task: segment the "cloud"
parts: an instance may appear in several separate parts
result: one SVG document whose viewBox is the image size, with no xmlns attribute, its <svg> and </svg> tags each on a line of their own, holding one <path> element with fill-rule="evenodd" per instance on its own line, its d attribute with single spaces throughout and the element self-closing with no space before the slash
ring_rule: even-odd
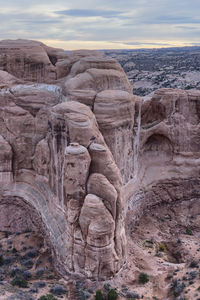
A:
<svg viewBox="0 0 200 300">
<path fill-rule="evenodd" d="M 130 45 L 128 46 L 132 45 L 135 46 L 141 46 L 139 45 L 146 46 L 168 46 L 172 45 L 168 43 L 164 43 L 148 42 L 123 42 L 124 45 Z"/>
<path fill-rule="evenodd" d="M 190 26 L 190 24 L 188 25 L 177 25 L 176 28 L 182 30 L 187 30 L 192 31 L 190 30 L 194 31 L 199 30 L 199 26 Z"/>
<path fill-rule="evenodd" d="M 200 18 L 195 18 L 184 16 L 178 16 L 166 15 L 164 16 L 159 16 L 151 20 L 147 20 L 147 23 L 156 24 L 200 24 Z"/>
<path fill-rule="evenodd" d="M 66 45 L 67 48 L 75 46 L 83 48 L 87 47 L 98 48 L 124 48 L 153 47 L 151 46 L 164 47 L 170 45 L 185 45 L 199 42 L 200 28 L 200 19 L 199 15 L 200 7 L 200 0 L 183 0 L 179 1 L 171 0 L 91 0 L 75 0 L 71 1 L 61 0 L 36 0 L 32 1 L 22 0 L 0 0 L 0 39 L 11 38 L 22 38 L 37 39 L 43 41 L 49 41 L 53 46 L 62 45 Z"/>
<path fill-rule="evenodd" d="M 57 14 L 70 16 L 75 17 L 98 17 L 111 18 L 120 16 L 120 15 L 122 12 L 111 10 L 92 9 L 70 9 L 68 10 L 56 11 L 55 13 Z"/>
</svg>

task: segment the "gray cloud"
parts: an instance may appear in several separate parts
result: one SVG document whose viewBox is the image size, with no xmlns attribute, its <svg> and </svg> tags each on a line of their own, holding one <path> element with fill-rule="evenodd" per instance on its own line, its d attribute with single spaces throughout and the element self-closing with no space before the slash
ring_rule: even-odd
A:
<svg viewBox="0 0 200 300">
<path fill-rule="evenodd" d="M 138 46 L 142 45 L 149 46 L 169 46 L 172 44 L 166 43 L 158 43 L 154 42 L 156 43 L 151 42 L 153 43 L 143 42 L 123 42 L 123 44 L 128 45 Z"/>
<path fill-rule="evenodd" d="M 191 31 L 192 29 L 192 31 L 199 30 L 199 27 L 197 26 L 193 26 L 181 25 L 177 25 L 176 28 L 179 29 L 184 30 L 182 29 Z"/>
<path fill-rule="evenodd" d="M 147 20 L 147 23 L 152 24 L 199 24 L 200 22 L 200 18 L 193 18 L 185 16 L 179 16 L 163 15 L 164 16 L 159 16 L 151 20 Z"/>
<path fill-rule="evenodd" d="M 79 41 L 82 43 L 90 42 L 104 48 L 110 43 L 117 47 L 139 47 L 140 45 L 147 46 L 166 46 L 179 43 L 192 44 L 198 43 L 200 31 L 200 19 L 199 15 L 200 7 L 200 0 L 183 0 L 179 1 L 169 0 L 104 0 L 75 0 L 71 1 L 61 0 L 34 0 L 34 2 L 25 0 L 0 0 L 0 39 L 9 38 L 26 38 L 44 40 L 52 40 L 56 42 Z"/>
<path fill-rule="evenodd" d="M 70 10 L 57 11 L 55 12 L 56 14 L 72 16 L 73 17 L 101 17 L 110 18 L 119 16 L 122 12 L 115 11 L 113 10 L 89 9 L 68 9 Z"/>
</svg>

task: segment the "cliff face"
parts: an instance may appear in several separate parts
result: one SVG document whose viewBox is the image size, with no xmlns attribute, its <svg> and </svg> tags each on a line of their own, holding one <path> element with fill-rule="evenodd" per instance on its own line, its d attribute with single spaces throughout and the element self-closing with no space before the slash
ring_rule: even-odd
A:
<svg viewBox="0 0 200 300">
<path fill-rule="evenodd" d="M 44 235 L 52 251 L 57 269 L 63 274 L 74 274 L 94 279 L 105 279 L 113 276 L 124 264 L 126 255 L 125 251 L 124 208 L 125 204 L 122 189 L 123 181 L 120 171 L 106 142 L 101 132 L 93 111 L 97 111 L 100 125 L 114 131 L 117 126 L 126 131 L 132 126 L 134 114 L 134 98 L 131 94 L 130 86 L 124 72 L 116 61 L 104 59 L 101 55 L 87 51 L 77 51 L 67 54 L 63 51 L 49 48 L 39 42 L 18 40 L 0 42 L 0 83 L 1 87 L 0 94 L 1 103 L 0 114 L 0 140 L 1 148 L 0 187 L 1 195 L 0 226 L 1 230 L 16 231 L 22 231 L 29 227 L 36 230 Z M 106 109 L 110 104 L 109 98 L 113 100 L 110 109 Z M 124 157 L 119 160 L 120 167 Z M 124 114 L 120 115 L 120 106 Z M 107 91 L 104 97 L 101 93 Z M 117 96 L 115 108 L 115 95 Z M 121 152 L 117 148 L 116 153 Z M 13 216 L 15 209 L 17 214 Z M 115 117 L 114 111 L 118 112 Z"/>
<path fill-rule="evenodd" d="M 84 51 L 74 51 L 67 53 L 62 50 L 50 48 L 38 42 L 18 40 L 0 42 L 0 149 L 0 229 L 15 232 L 31 228 L 43 234 L 52 251 L 57 269 L 62 275 L 73 274 L 97 280 L 107 279 L 115 275 L 122 267 L 126 260 L 126 245 L 125 223 L 127 228 L 145 212 L 158 204 L 194 198 L 199 202 L 198 193 L 194 192 L 199 189 L 199 171 L 198 164 L 200 156 L 199 122 L 200 112 L 199 108 L 200 92 L 165 89 L 158 90 L 153 98 L 145 102 L 140 98 L 132 95 L 131 87 L 121 67 L 115 60 L 106 58 L 96 52 Z"/>
<path fill-rule="evenodd" d="M 199 187 L 194 188 L 193 183 L 194 179 L 198 187 L 199 169 L 198 166 L 200 157 L 199 120 L 199 110 L 200 92 L 196 90 L 190 91 L 167 89 L 161 89 L 156 91 L 154 97 L 150 100 L 141 103 L 137 105 L 137 114 L 140 117 L 138 135 L 136 140 L 137 146 L 137 158 L 136 162 L 137 170 L 137 174 L 136 179 L 129 182 L 126 187 L 127 197 L 132 199 L 128 204 L 129 208 L 139 209 L 139 216 L 147 208 L 163 202 L 169 202 L 178 200 L 191 199 L 195 196 L 194 191 Z M 136 193 L 141 200 L 136 202 Z M 141 211 L 138 207 L 142 204 Z M 132 214 L 136 217 L 136 211 Z"/>
</svg>

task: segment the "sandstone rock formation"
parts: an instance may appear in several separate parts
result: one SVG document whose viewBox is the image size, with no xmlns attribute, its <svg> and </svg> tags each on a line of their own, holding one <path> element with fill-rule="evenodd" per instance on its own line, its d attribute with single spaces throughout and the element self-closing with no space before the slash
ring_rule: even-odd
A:
<svg viewBox="0 0 200 300">
<path fill-rule="evenodd" d="M 168 89 L 161 89 L 156 91 L 153 98 L 137 105 L 138 116 L 140 114 L 140 127 L 138 132 L 139 136 L 138 142 L 137 165 L 138 163 L 137 179 L 129 182 L 125 188 L 127 198 L 132 197 L 128 205 L 130 210 L 136 210 L 129 213 L 137 219 L 137 214 L 141 215 L 146 209 L 150 209 L 154 205 L 164 202 L 189 199 L 194 192 L 192 185 L 192 180 L 199 180 L 199 172 L 198 165 L 200 156 L 199 123 L 199 110 L 200 92 L 196 90 L 187 91 Z M 187 181 L 191 182 L 191 186 L 185 183 Z M 142 108 L 139 114 L 139 105 Z M 172 185 L 174 190 L 170 191 Z"/>
<path fill-rule="evenodd" d="M 43 234 L 54 256 L 55 264 L 59 272 L 64 275 L 72 274 L 100 280 L 112 277 L 123 265 L 126 258 L 125 247 L 126 243 L 124 225 L 124 199 L 122 189 L 122 177 L 117 164 L 122 164 L 120 160 L 116 163 L 108 145 L 99 129 L 94 113 L 95 97 L 99 95 L 95 109 L 99 118 L 100 129 L 105 127 L 103 119 L 109 124 L 112 108 L 106 117 L 106 106 L 101 114 L 101 99 L 104 106 L 111 99 L 115 100 L 116 93 L 116 109 L 113 105 L 113 117 L 111 123 L 111 128 L 122 127 L 126 127 L 126 131 L 130 130 L 133 123 L 134 105 L 134 98 L 131 94 L 130 85 L 123 71 L 116 61 L 103 58 L 99 53 L 84 51 L 76 51 L 69 54 L 61 50 L 50 48 L 38 42 L 21 40 L 0 42 L 0 97 L 1 101 L 0 116 L 1 171 L 0 186 L 0 228 L 12 232 L 16 230 L 21 231 L 31 228 Z M 123 116 L 118 112 L 122 106 Z M 13 216 L 14 209 L 18 212 Z M 105 96 L 101 95 L 104 90 Z"/>
<path fill-rule="evenodd" d="M 96 280 L 104 280 L 113 277 L 124 265 L 127 259 L 125 225 L 127 230 L 149 209 L 159 204 L 190 199 L 199 195 L 194 191 L 199 188 L 199 170 L 198 165 L 200 157 L 199 121 L 200 115 L 199 105 L 200 91 L 186 91 L 167 89 L 158 90 L 152 99 L 145 101 L 138 97 L 132 95 L 131 87 L 120 65 L 114 60 L 92 51 L 73 51 L 69 53 L 59 49 L 50 48 L 39 42 L 21 40 L 13 41 L 0 41 L 0 150 L 0 229 L 14 232 L 31 228 L 43 235 L 53 254 L 56 268 L 64 276 L 80 276 Z"/>
</svg>

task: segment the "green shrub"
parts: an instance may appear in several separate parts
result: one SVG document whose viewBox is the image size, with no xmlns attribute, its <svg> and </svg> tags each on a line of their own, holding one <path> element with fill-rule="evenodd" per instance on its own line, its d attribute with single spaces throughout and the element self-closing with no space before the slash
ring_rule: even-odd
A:
<svg viewBox="0 0 200 300">
<path fill-rule="evenodd" d="M 43 295 L 38 299 L 41 300 L 56 300 L 58 299 L 53 296 L 55 295 L 49 294 L 45 295 Z"/>
<path fill-rule="evenodd" d="M 112 289 L 108 292 L 107 297 L 107 299 L 110 300 L 115 300 L 119 297 L 118 296 L 117 292 L 113 289 Z"/>
<path fill-rule="evenodd" d="M 101 291 L 102 290 L 97 290 L 95 296 L 95 300 L 104 300 L 104 297 Z"/>
<path fill-rule="evenodd" d="M 166 249 L 166 245 L 164 243 L 160 243 L 159 246 L 159 251 L 160 251 L 164 252 Z"/>
<path fill-rule="evenodd" d="M 139 279 L 139 283 L 145 284 L 146 283 L 149 281 L 149 278 L 147 274 L 142 272 L 142 273 L 139 274 L 139 278 L 137 279 Z"/>
<path fill-rule="evenodd" d="M 193 235 L 193 233 L 191 229 L 192 228 L 187 227 L 186 230 L 186 234 L 189 235 Z"/>
<path fill-rule="evenodd" d="M 17 286 L 23 288 L 27 288 L 28 286 L 28 282 L 20 276 L 15 276 L 11 282 L 11 283 L 13 286 Z"/>
</svg>

